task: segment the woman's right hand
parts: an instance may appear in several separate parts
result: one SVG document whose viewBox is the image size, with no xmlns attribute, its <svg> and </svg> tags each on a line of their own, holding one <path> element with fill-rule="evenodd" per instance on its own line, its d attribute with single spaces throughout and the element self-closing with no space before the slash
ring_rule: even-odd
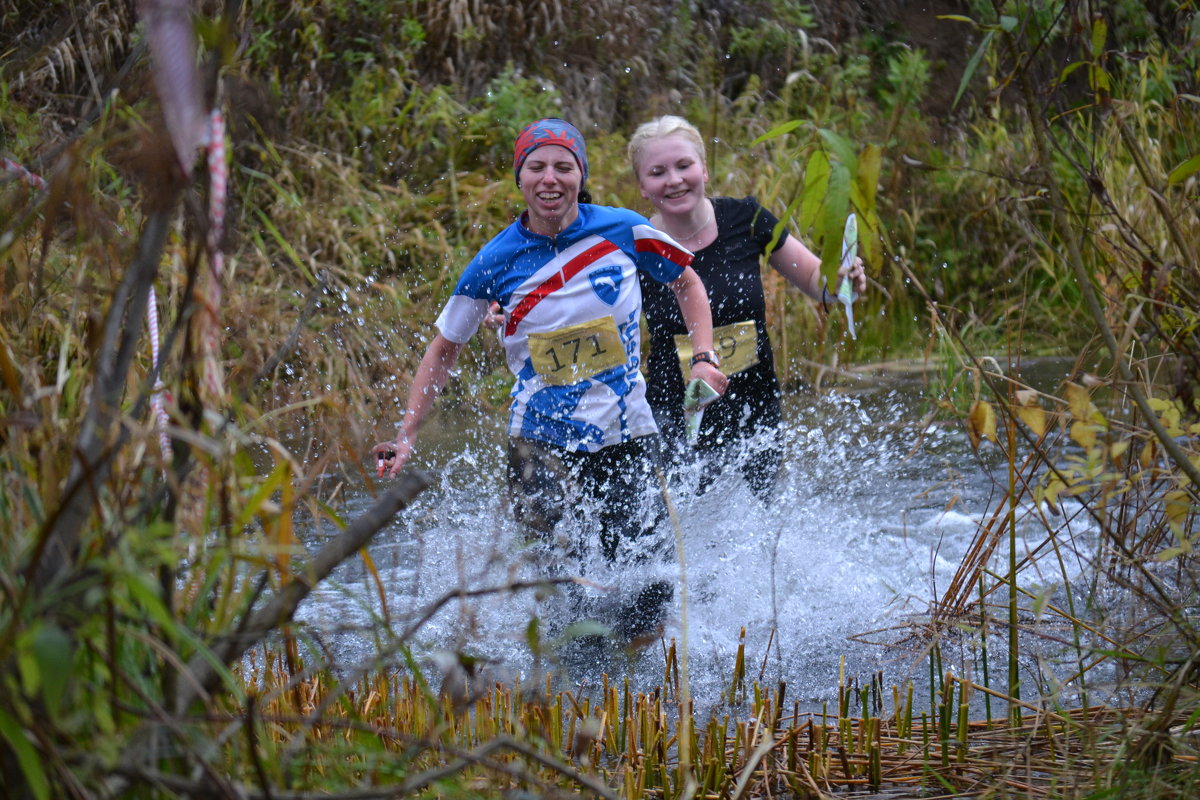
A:
<svg viewBox="0 0 1200 800">
<path fill-rule="evenodd" d="M 406 434 L 402 431 L 395 440 L 379 443 L 371 450 L 377 461 L 377 477 L 383 477 L 386 472 L 388 478 L 394 478 L 406 463 L 411 455 L 412 445 Z"/>
</svg>

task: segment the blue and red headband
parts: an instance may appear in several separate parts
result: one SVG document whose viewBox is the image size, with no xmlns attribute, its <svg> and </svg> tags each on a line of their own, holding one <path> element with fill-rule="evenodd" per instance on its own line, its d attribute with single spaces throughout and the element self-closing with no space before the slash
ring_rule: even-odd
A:
<svg viewBox="0 0 1200 800">
<path fill-rule="evenodd" d="M 514 174 L 519 186 L 519 173 L 528 156 L 539 147 L 546 145 L 559 145 L 572 152 L 580 168 L 585 184 L 588 176 L 588 165 L 585 142 L 581 133 L 568 122 L 557 118 L 546 118 L 535 121 L 524 128 L 517 138 L 514 149 Z"/>
</svg>

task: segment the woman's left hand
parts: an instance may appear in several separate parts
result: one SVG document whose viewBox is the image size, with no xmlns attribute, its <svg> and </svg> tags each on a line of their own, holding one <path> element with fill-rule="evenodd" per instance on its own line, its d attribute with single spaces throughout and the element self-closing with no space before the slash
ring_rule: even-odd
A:
<svg viewBox="0 0 1200 800">
<path fill-rule="evenodd" d="M 865 267 L 861 258 L 857 258 L 849 268 L 843 267 L 838 270 L 839 277 L 849 277 L 852 283 L 856 297 L 865 294 L 867 286 Z"/>
<path fill-rule="evenodd" d="M 489 310 L 482 323 L 484 327 L 495 330 L 500 330 L 503 326 L 505 322 L 505 315 L 499 303 L 493 302 L 489 305 Z"/>
</svg>

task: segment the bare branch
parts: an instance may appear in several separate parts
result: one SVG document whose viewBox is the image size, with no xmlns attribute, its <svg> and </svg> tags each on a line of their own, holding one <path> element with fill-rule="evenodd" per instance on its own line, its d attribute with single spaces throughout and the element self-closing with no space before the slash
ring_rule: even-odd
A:
<svg viewBox="0 0 1200 800">
<path fill-rule="evenodd" d="M 96 487 L 108 473 L 114 444 L 110 433 L 142 326 L 149 290 L 155 279 L 169 229 L 167 212 L 160 210 L 149 215 L 139 240 L 137 254 L 118 287 L 107 317 L 102 343 L 97 354 L 92 399 L 74 449 L 75 459 L 60 504 L 44 525 L 37 549 L 30 560 L 31 587 L 41 589 L 58 576 L 69 573 Z"/>
<path fill-rule="evenodd" d="M 219 674 L 209 659 L 214 658 L 224 665 L 230 665 L 251 647 L 280 626 L 291 620 L 299 605 L 318 583 L 326 577 L 344 560 L 358 551 L 400 510 L 406 507 L 430 482 L 430 475 L 417 471 L 409 471 L 404 473 L 398 482 L 382 494 L 374 506 L 347 526 L 343 532 L 318 552 L 307 569 L 296 569 L 293 579 L 281 588 L 268 604 L 251 615 L 242 632 L 219 640 L 213 645 L 212 652 L 195 656 L 188 667 L 188 675 L 195 680 L 184 681 L 175 704 L 176 710 L 183 711 L 196 697 L 195 685 L 207 692 L 213 690 L 219 682 Z"/>
</svg>

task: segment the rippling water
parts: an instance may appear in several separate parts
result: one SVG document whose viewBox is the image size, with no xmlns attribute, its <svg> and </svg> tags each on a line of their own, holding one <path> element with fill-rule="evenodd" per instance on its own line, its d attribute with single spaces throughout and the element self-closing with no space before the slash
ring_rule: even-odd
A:
<svg viewBox="0 0 1200 800">
<path fill-rule="evenodd" d="M 850 675 L 866 676 L 882 669 L 887 686 L 914 674 L 919 688 L 928 677 L 920 650 L 899 645 L 947 585 L 984 517 L 997 503 L 1008 474 L 989 448 L 977 459 L 958 426 L 920 427 L 925 408 L 917 388 L 893 388 L 848 395 L 800 395 L 786 401 L 787 455 L 777 498 L 767 506 L 759 502 L 736 474 L 728 471 L 702 496 L 674 495 L 686 557 L 689 658 L 693 694 L 701 708 L 717 703 L 728 683 L 743 628 L 748 678 L 787 683 L 787 697 L 813 709 L 836 700 L 840 659 Z M 376 537 L 368 550 L 382 582 L 382 593 L 361 559 L 347 564 L 304 605 L 300 618 L 344 660 L 367 659 L 383 645 L 368 634 L 374 620 L 387 619 L 394 636 L 433 602 L 458 589 L 474 590 L 547 575 L 547 564 L 531 560 L 504 508 L 502 419 L 442 412 L 422 443 L 419 466 L 435 471 L 435 483 Z M 649 687 L 662 680 L 662 643 L 630 656 L 610 651 L 603 659 L 561 659 L 550 641 L 572 618 L 572 600 L 564 595 L 527 590 L 451 600 L 417 629 L 410 642 L 419 660 L 445 650 L 486 658 L 497 675 L 529 679 L 547 667 L 565 675 L 569 685 L 598 683 L 600 671 L 629 674 Z M 594 585 L 584 592 L 599 599 L 649 580 L 644 568 L 609 570 L 598 564 L 558 566 L 560 574 L 580 565 Z M 683 639 L 681 596 L 677 591 L 664 634 L 666 641 Z M 350 495 L 344 514 L 351 517 L 372 502 L 363 486 Z"/>
</svg>

